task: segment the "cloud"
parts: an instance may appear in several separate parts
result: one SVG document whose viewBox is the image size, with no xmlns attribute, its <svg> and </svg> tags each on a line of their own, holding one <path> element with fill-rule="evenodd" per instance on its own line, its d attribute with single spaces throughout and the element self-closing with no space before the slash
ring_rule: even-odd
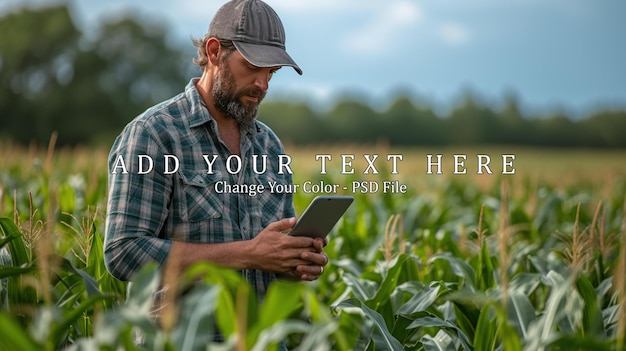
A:
<svg viewBox="0 0 626 351">
<path fill-rule="evenodd" d="M 455 23 L 445 23 L 440 26 L 438 30 L 438 34 L 441 39 L 446 43 L 453 46 L 456 46 L 464 44 L 469 40 L 469 31 L 463 26 L 459 24 Z"/>
<path fill-rule="evenodd" d="M 271 88 L 271 92 L 268 97 L 279 99 L 305 99 L 311 102 L 329 102 L 335 98 L 337 94 L 337 89 L 330 84 L 306 82 L 299 82 L 291 80 L 278 83 Z"/>
<path fill-rule="evenodd" d="M 222 4 L 215 2 L 201 2 L 193 0 L 180 0 L 174 8 L 178 16 L 181 16 L 181 18 L 189 18 L 204 19 L 208 22 L 214 15 L 221 6 Z"/>
<path fill-rule="evenodd" d="M 343 0 L 339 1 L 335 0 L 264 0 L 269 5 L 281 16 L 287 13 L 309 15 L 313 13 L 317 14 L 322 13 L 344 13 L 348 11 L 354 12 L 356 10 L 371 10 L 373 6 L 365 6 L 360 0 Z M 225 2 L 205 2 L 194 0 L 180 0 L 176 6 L 186 15 L 197 17 L 212 17 L 214 14 Z"/>
<path fill-rule="evenodd" d="M 286 12 L 302 14 L 321 13 L 339 13 L 347 11 L 353 11 L 365 8 L 363 1 L 355 0 L 340 0 L 342 1 L 334 0 L 266 0 L 266 2 L 280 14 Z"/>
<path fill-rule="evenodd" d="M 351 50 L 368 54 L 387 49 L 396 42 L 398 38 L 406 38 L 406 31 L 413 27 L 421 21 L 422 17 L 422 12 L 420 7 L 412 1 L 393 1 L 385 8 L 369 23 L 365 26 L 347 35 L 345 41 L 346 47 Z"/>
</svg>

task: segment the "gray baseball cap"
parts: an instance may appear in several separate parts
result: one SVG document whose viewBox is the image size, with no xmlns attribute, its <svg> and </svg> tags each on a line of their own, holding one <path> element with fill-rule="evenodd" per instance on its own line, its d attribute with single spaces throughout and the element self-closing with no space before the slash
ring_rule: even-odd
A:
<svg viewBox="0 0 626 351">
<path fill-rule="evenodd" d="M 230 40 L 245 59 L 257 67 L 291 66 L 301 75 L 302 71 L 285 50 L 285 34 L 283 25 L 279 17 L 271 7 L 262 1 L 258 0 L 231 0 L 218 10 L 210 24 L 208 35 L 219 39 Z"/>
</svg>

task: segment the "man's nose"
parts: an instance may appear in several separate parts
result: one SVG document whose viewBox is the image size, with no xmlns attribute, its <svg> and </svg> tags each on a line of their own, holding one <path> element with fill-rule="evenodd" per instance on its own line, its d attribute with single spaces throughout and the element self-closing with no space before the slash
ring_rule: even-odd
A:
<svg viewBox="0 0 626 351">
<path fill-rule="evenodd" d="M 271 78 L 270 68 L 264 69 L 266 68 L 262 69 L 256 74 L 255 79 L 255 86 L 264 91 L 268 89 L 269 85 L 269 81 Z"/>
</svg>

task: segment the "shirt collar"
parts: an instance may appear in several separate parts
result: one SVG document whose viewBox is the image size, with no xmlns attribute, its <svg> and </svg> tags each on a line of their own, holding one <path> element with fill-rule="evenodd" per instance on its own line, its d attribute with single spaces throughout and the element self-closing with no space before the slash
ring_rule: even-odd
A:
<svg viewBox="0 0 626 351">
<path fill-rule="evenodd" d="M 197 127 L 203 125 L 208 122 L 214 121 L 210 114 L 195 85 L 195 83 L 200 79 L 196 77 L 191 79 L 185 88 L 185 94 L 189 103 L 189 124 L 191 128 Z"/>
<path fill-rule="evenodd" d="M 210 114 L 206 106 L 195 85 L 200 78 L 196 77 L 190 80 L 185 89 L 185 94 L 190 104 L 190 110 L 189 125 L 193 128 L 198 127 L 207 123 L 214 123 L 214 119 Z M 261 131 L 256 118 L 253 123 L 248 125 L 240 125 L 242 134 L 247 133 L 253 135 L 257 132 Z"/>
</svg>

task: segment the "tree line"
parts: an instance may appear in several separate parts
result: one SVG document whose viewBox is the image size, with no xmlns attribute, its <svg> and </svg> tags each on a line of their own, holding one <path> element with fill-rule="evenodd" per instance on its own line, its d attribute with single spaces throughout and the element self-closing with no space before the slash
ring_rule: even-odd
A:
<svg viewBox="0 0 626 351">
<path fill-rule="evenodd" d="M 361 143 L 382 142 L 397 146 L 500 145 L 510 145 L 548 147 L 626 148 L 626 110 L 608 109 L 596 112 L 585 117 L 575 119 L 561 113 L 547 116 L 528 116 L 523 114 L 516 99 L 512 97 L 508 99 L 504 107 L 498 110 L 480 104 L 474 96 L 469 94 L 446 115 L 437 114 L 430 106 L 414 104 L 410 96 L 400 96 L 385 110 L 381 112 L 375 110 L 364 102 L 356 100 L 343 100 L 326 112 L 316 112 L 304 103 L 282 102 L 265 103 L 260 110 L 260 119 L 272 127 L 282 140 L 293 144 L 334 143 L 338 142 Z"/>
<path fill-rule="evenodd" d="M 196 49 L 189 43 L 183 48 L 169 42 L 167 36 L 168 29 L 159 22 L 131 17 L 110 19 L 101 23 L 97 32 L 86 35 L 76 26 L 66 4 L 40 8 L 25 8 L 6 14 L 0 18 L 0 104 L 0 139 L 24 144 L 34 142 L 45 145 L 54 131 L 58 132 L 60 145 L 110 144 L 126 123 L 146 108 L 181 91 L 188 79 L 200 72 L 190 63 Z M 622 109 L 604 109 L 576 119 L 563 113 L 544 116 L 529 116 L 522 113 L 515 96 L 508 98 L 503 108 L 496 109 L 479 102 L 469 94 L 443 116 L 427 104 L 414 102 L 409 95 L 400 95 L 383 111 L 376 110 L 362 100 L 345 98 L 326 111 L 313 110 L 307 103 L 288 101 L 266 101 L 261 106 L 259 118 L 273 128 L 284 142 L 301 145 L 320 143 L 368 143 L 383 141 L 393 145 L 462 145 L 485 144 L 564 147 L 626 148 L 626 111 Z"/>
</svg>

